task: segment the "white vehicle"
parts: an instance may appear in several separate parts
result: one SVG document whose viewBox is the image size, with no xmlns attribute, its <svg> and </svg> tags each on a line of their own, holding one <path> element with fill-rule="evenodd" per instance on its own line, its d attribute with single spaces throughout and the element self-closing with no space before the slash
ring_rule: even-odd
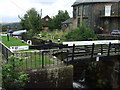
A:
<svg viewBox="0 0 120 90">
<path fill-rule="evenodd" d="M 18 30 L 20 31 L 15 31 L 11 34 L 14 35 L 21 35 L 23 33 L 27 32 L 27 30 Z"/>
<path fill-rule="evenodd" d="M 120 30 L 114 30 L 110 33 L 113 35 L 120 35 Z"/>
</svg>

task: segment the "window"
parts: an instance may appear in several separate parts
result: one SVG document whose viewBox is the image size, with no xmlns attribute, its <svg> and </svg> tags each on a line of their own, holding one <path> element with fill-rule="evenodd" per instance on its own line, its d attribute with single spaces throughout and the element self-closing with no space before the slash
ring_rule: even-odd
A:
<svg viewBox="0 0 120 90">
<path fill-rule="evenodd" d="M 76 7 L 73 11 L 73 17 L 76 18 Z"/>
<path fill-rule="evenodd" d="M 77 25 L 79 28 L 80 24 L 80 18 L 78 18 Z"/>
<path fill-rule="evenodd" d="M 81 10 L 79 6 L 78 8 L 78 16 L 80 16 L 80 11 L 81 13 L 80 9 Z"/>
<path fill-rule="evenodd" d="M 50 19 L 46 18 L 46 22 L 47 21 Z"/>
<path fill-rule="evenodd" d="M 83 6 L 83 14 L 84 16 L 88 16 L 89 12 L 89 7 L 90 6 L 87 5 Z"/>
<path fill-rule="evenodd" d="M 111 16 L 111 5 L 106 5 L 105 8 L 105 16 Z"/>
</svg>

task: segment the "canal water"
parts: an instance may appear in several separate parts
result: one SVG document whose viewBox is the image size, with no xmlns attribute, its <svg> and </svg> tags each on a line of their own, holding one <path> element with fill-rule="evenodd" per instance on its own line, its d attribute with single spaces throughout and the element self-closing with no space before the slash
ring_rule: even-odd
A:
<svg viewBox="0 0 120 90">
<path fill-rule="evenodd" d="M 88 82 L 87 84 L 85 76 L 86 72 L 84 65 L 85 67 L 84 63 L 83 65 L 72 65 L 74 66 L 73 75 L 73 80 L 74 80 L 73 84 L 73 88 L 79 90 L 88 88 L 86 89 L 90 88 L 88 86 Z"/>
</svg>

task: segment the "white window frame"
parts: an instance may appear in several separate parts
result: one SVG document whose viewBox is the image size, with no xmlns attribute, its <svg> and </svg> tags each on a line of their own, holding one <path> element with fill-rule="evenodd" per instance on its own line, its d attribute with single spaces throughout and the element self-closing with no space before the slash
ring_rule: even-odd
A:
<svg viewBox="0 0 120 90">
<path fill-rule="evenodd" d="M 105 5 L 105 16 L 111 16 L 111 9 L 112 5 Z"/>
</svg>

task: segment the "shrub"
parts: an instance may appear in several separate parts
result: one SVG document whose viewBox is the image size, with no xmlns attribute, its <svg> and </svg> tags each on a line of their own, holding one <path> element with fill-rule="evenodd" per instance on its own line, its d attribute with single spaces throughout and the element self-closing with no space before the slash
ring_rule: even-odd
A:
<svg viewBox="0 0 120 90">
<path fill-rule="evenodd" d="M 21 59 L 16 59 L 16 57 L 12 56 L 9 57 L 9 61 L 6 65 L 6 63 L 2 65 L 2 76 L 3 82 L 2 83 L 2 87 L 6 89 L 9 88 L 22 88 L 25 84 L 25 80 L 29 79 L 28 78 L 28 74 L 23 74 L 23 73 L 19 71 L 19 67 L 22 65 L 21 61 L 23 60 Z"/>
<path fill-rule="evenodd" d="M 97 39 L 96 34 L 95 36 L 94 31 L 89 28 L 85 27 L 86 26 L 82 26 L 74 29 L 71 29 L 65 36 L 67 40 L 78 40 L 76 41 L 81 40 L 81 41 L 84 40 L 88 40 L 88 38 L 92 38 L 93 40 Z"/>
</svg>

